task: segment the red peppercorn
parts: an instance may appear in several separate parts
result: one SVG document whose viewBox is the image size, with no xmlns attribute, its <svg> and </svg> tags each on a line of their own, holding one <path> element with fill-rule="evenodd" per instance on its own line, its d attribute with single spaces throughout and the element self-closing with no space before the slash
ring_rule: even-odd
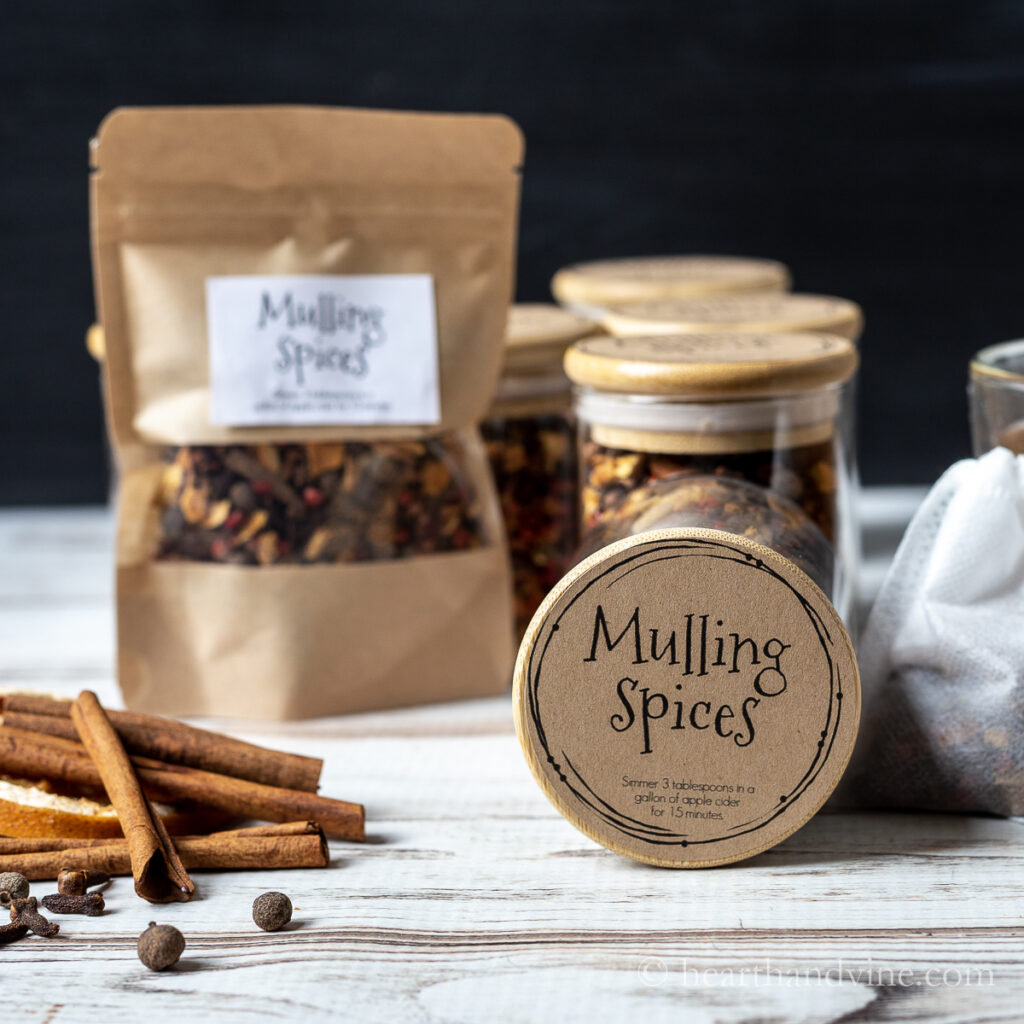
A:
<svg viewBox="0 0 1024 1024">
<path fill-rule="evenodd" d="M 314 507 L 318 506 L 324 502 L 325 496 L 323 492 L 317 488 L 312 486 L 307 486 L 302 493 L 303 499 L 307 506 Z"/>
</svg>

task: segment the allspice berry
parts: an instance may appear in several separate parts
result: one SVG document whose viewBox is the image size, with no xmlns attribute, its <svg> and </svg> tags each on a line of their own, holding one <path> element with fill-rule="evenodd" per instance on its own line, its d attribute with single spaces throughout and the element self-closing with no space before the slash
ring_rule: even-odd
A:
<svg viewBox="0 0 1024 1024">
<path fill-rule="evenodd" d="M 10 894 L 11 898 L 22 899 L 28 898 L 30 891 L 30 884 L 24 875 L 14 872 L 2 872 L 0 875 L 0 892 L 6 891 Z"/>
<path fill-rule="evenodd" d="M 268 892 L 258 896 L 253 905 L 253 919 L 257 926 L 265 931 L 278 931 L 291 921 L 293 908 L 288 896 L 280 892 Z"/>
<path fill-rule="evenodd" d="M 151 922 L 147 930 L 139 937 L 137 949 L 139 958 L 145 966 L 154 971 L 161 971 L 175 964 L 179 959 L 186 946 L 185 940 L 181 932 L 173 926 L 161 925 Z"/>
</svg>

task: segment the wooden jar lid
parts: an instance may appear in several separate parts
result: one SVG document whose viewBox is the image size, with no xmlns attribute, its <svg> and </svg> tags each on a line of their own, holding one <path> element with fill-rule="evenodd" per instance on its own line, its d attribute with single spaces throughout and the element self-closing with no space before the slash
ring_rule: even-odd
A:
<svg viewBox="0 0 1024 1024">
<path fill-rule="evenodd" d="M 662 334 L 816 331 L 836 334 L 855 341 L 862 330 L 863 319 L 860 307 L 850 300 L 829 296 L 796 293 L 796 294 L 724 296 L 699 299 L 662 300 L 616 306 L 608 310 L 601 321 L 610 333 L 623 337 Z"/>
<path fill-rule="evenodd" d="M 852 342 L 843 337 L 825 334 L 791 332 L 756 334 L 698 334 L 619 338 L 607 336 L 577 341 L 565 354 L 565 370 L 572 382 L 601 391 L 687 397 L 753 397 L 812 390 L 848 380 L 858 367 L 858 353 Z"/>
<path fill-rule="evenodd" d="M 533 618 L 520 649 L 514 677 L 514 720 L 526 760 L 546 796 L 571 824 L 598 843 L 635 860 L 666 867 L 705 867 L 739 861 L 774 846 L 801 827 L 818 811 L 838 783 L 852 753 L 860 716 L 859 674 L 852 645 L 838 614 L 818 587 L 791 561 L 753 541 L 715 530 L 671 529 L 646 532 L 606 546 L 576 567 L 552 591 Z"/>
<path fill-rule="evenodd" d="M 602 308 L 619 304 L 664 299 L 703 296 L 725 293 L 785 291 L 790 285 L 790 273 L 783 264 L 772 260 L 741 257 L 694 255 L 626 258 L 580 263 L 558 270 L 552 281 L 552 291 L 558 301 L 567 305 Z"/>
</svg>

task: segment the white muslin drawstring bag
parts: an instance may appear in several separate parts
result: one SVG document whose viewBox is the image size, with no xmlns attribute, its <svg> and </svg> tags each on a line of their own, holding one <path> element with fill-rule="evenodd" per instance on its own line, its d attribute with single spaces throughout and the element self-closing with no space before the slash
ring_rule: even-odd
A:
<svg viewBox="0 0 1024 1024">
<path fill-rule="evenodd" d="M 999 447 L 979 458 L 957 462 L 939 479 L 910 523 L 871 613 L 859 650 L 863 692 L 863 717 L 858 745 L 837 800 L 838 804 L 930 810 L 987 812 L 1014 816 L 1024 814 L 1024 458 Z"/>
</svg>

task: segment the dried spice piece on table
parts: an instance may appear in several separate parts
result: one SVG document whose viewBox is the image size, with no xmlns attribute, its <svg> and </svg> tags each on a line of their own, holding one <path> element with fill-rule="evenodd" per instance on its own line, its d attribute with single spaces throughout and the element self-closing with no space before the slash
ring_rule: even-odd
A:
<svg viewBox="0 0 1024 1024">
<path fill-rule="evenodd" d="M 129 753 L 278 787 L 317 792 L 323 764 L 322 759 L 268 749 L 222 734 L 198 728 L 173 719 L 127 711 L 107 710 L 107 715 Z M 11 693 L 0 696 L 0 721 L 3 725 L 72 740 L 78 740 L 78 733 L 70 719 L 71 701 L 59 700 L 32 693 Z"/>
<path fill-rule="evenodd" d="M 176 844 L 187 868 L 206 870 L 276 870 L 292 868 L 326 868 L 329 863 L 329 850 L 323 831 L 316 822 L 304 821 L 268 826 L 258 826 L 203 836 L 181 837 Z M 4 839 L 0 836 L 0 856 L 19 866 L 26 875 L 36 880 L 58 878 L 68 864 L 75 864 L 85 870 L 101 866 L 106 873 L 113 875 L 132 875 L 127 840 Z"/>
<path fill-rule="evenodd" d="M 635 489 L 655 481 L 677 479 L 690 475 L 720 476 L 749 481 L 795 503 L 815 522 L 829 540 L 834 542 L 836 537 L 837 472 L 833 444 L 825 441 L 799 447 L 747 452 L 708 454 L 639 452 L 607 447 L 588 439 L 583 445 L 581 498 L 584 529 L 590 527 L 603 515 L 618 508 Z"/>
<path fill-rule="evenodd" d="M 158 925 L 151 921 L 148 928 L 140 937 L 137 944 L 138 956 L 142 963 L 152 971 L 162 971 L 178 962 L 186 946 L 185 938 L 177 928 L 167 925 Z"/>
<path fill-rule="evenodd" d="M 365 838 L 365 813 L 362 805 L 326 797 L 305 791 L 269 786 L 211 772 L 135 757 L 133 761 L 145 793 L 151 798 L 170 803 L 192 802 L 219 809 L 232 816 L 289 823 L 301 815 L 306 821 L 318 821 L 327 833 L 335 837 L 359 841 Z M 0 771 L 10 775 L 57 780 L 77 786 L 96 787 L 103 784 L 99 772 L 81 744 L 0 725 Z M 59 864 L 57 868 L 66 866 L 104 868 L 99 865 Z"/>
<path fill-rule="evenodd" d="M 342 443 L 183 447 L 169 450 L 157 502 L 159 514 L 158 558 L 246 565 L 350 563 L 397 559 L 440 552 L 471 550 L 487 543 L 478 495 L 466 471 L 460 442 L 449 438 L 410 442 Z"/>
<path fill-rule="evenodd" d="M 143 788 L 134 766 L 94 693 L 84 690 L 71 707 L 71 718 L 116 812 L 128 843 L 136 894 L 150 902 L 188 901 L 195 894 L 195 887 L 182 862 L 173 841 Z"/>
<path fill-rule="evenodd" d="M 47 938 L 56 936 L 60 930 L 60 926 L 49 921 L 38 912 L 38 901 L 33 896 L 25 899 L 14 898 L 4 899 L 0 895 L 0 906 L 9 906 L 12 924 L 23 925 L 35 934 Z"/>
<path fill-rule="evenodd" d="M 491 418 L 481 426 L 498 492 L 507 532 L 513 572 L 516 627 L 520 636 L 545 596 L 570 566 L 576 545 L 578 523 L 576 447 L 574 428 L 565 413 L 525 417 Z"/>
<path fill-rule="evenodd" d="M 109 874 L 102 872 L 82 870 L 65 869 L 60 871 L 57 877 L 58 893 L 62 896 L 84 896 L 90 887 L 108 884 L 111 880 Z"/>
<path fill-rule="evenodd" d="M 27 898 L 30 894 L 30 886 L 29 882 L 24 875 L 16 872 L 7 871 L 0 873 L 0 892 L 7 892 L 11 898 Z"/>
<path fill-rule="evenodd" d="M 22 923 L 11 923 L 0 925 L 0 946 L 8 944 L 18 940 L 22 938 L 28 934 L 29 930 L 28 926 Z"/>
<path fill-rule="evenodd" d="M 67 895 L 58 893 L 44 896 L 41 902 L 44 908 L 53 913 L 60 914 L 81 914 L 87 916 L 98 916 L 102 914 L 105 908 L 105 902 L 103 896 L 98 893 L 89 893 L 78 895 Z"/>
<path fill-rule="evenodd" d="M 278 931 L 284 927 L 291 921 L 293 910 L 291 901 L 287 895 L 280 892 L 273 891 L 264 893 L 254 901 L 252 912 L 254 923 L 261 929 L 269 932 Z"/>
</svg>

